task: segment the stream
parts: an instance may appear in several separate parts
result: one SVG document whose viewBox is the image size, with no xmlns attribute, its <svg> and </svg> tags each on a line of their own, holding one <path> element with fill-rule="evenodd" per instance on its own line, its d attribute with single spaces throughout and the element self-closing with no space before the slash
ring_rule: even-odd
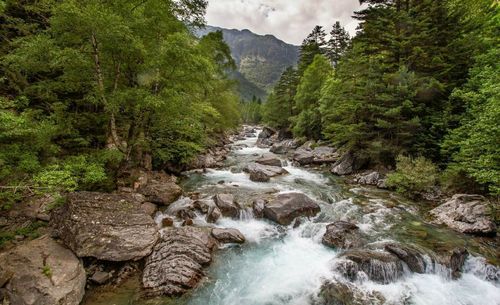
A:
<svg viewBox="0 0 500 305">
<path fill-rule="evenodd" d="M 386 300 L 383 304 L 404 305 L 500 305 L 500 275 L 498 269 L 489 268 L 485 263 L 499 264 L 497 239 L 472 237 L 457 233 L 444 227 L 431 225 L 425 215 L 429 208 L 428 203 L 415 203 L 388 191 L 346 184 L 342 179 L 329 173 L 328 168 L 318 169 L 295 167 L 289 163 L 284 168 L 290 173 L 265 183 L 251 181 L 241 169 L 264 154 L 269 154 L 269 149 L 257 148 L 257 135 L 234 143 L 224 169 L 209 169 L 206 173 L 194 172 L 187 175 L 181 183 L 185 191 L 206 194 L 233 193 L 240 205 L 251 207 L 254 197 L 281 192 L 303 192 L 321 205 L 321 213 L 310 219 L 301 219 L 302 223 L 299 227 L 281 226 L 264 219 L 255 219 L 250 208 L 241 212 L 239 220 L 222 218 L 214 226 L 226 228 L 236 228 L 246 236 L 246 243 L 242 245 L 226 245 L 216 252 L 211 266 L 207 270 L 207 278 L 198 288 L 183 297 L 175 299 L 167 298 L 144 300 L 140 298 L 139 280 L 133 277 L 121 287 L 107 291 L 89 292 L 83 304 L 90 305 L 295 305 L 318 304 L 316 298 L 324 282 L 329 279 L 346 280 L 331 267 L 337 263 L 340 251 L 322 245 L 321 240 L 327 224 L 339 220 L 348 220 L 356 223 L 369 239 L 370 245 L 391 241 L 399 242 L 435 252 L 466 246 L 470 254 L 465 263 L 464 271 L 459 279 L 453 280 L 445 267 L 438 265 L 422 274 L 415 273 L 405 270 L 403 277 L 389 284 L 381 284 L 362 278 L 352 282 L 368 298 L 374 290 Z M 210 226 L 201 215 L 193 221 L 195 225 Z M 164 215 L 160 212 L 155 218 L 159 223 Z M 362 304 L 379 304 L 368 301 Z M 183 204 L 182 199 L 174 204 Z"/>
</svg>

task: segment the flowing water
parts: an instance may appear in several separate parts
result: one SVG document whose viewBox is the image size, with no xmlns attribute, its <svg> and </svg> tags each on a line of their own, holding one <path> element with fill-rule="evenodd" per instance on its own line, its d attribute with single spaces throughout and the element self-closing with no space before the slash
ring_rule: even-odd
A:
<svg viewBox="0 0 500 305">
<path fill-rule="evenodd" d="M 367 295 L 374 291 L 385 297 L 385 304 L 446 305 L 500 305 L 500 275 L 498 270 L 487 266 L 486 261 L 498 265 L 498 248 L 495 240 L 468 237 L 445 228 L 430 225 L 424 217 L 425 203 L 420 205 L 403 199 L 389 192 L 371 188 L 348 186 L 325 170 L 299 168 L 288 164 L 284 167 L 291 174 L 271 179 L 268 183 L 252 182 L 241 170 L 247 163 L 270 151 L 255 146 L 257 138 L 253 137 L 235 143 L 227 162 L 227 169 L 209 170 L 205 173 L 191 173 L 182 181 L 186 192 L 199 192 L 203 194 L 233 193 L 241 204 L 250 207 L 254 197 L 281 192 L 303 192 L 320 203 L 322 211 L 316 218 L 302 220 L 302 225 L 297 228 L 280 226 L 265 220 L 254 219 L 250 209 L 242 212 L 239 220 L 224 218 L 217 222 L 217 227 L 236 228 L 245 235 L 247 242 L 243 245 L 229 245 L 217 251 L 212 264 L 207 271 L 207 278 L 198 289 L 179 299 L 140 300 L 137 279 L 132 279 L 121 288 L 103 293 L 90 293 L 85 305 L 143 305 L 147 304 L 164 305 L 300 305 L 315 304 L 318 293 L 325 280 L 332 279 L 347 281 L 333 270 L 333 266 L 341 262 L 338 251 L 321 245 L 321 239 L 328 223 L 337 220 L 355 221 L 369 238 L 371 245 L 388 241 L 397 241 L 434 252 L 438 252 L 458 246 L 465 246 L 471 254 L 466 262 L 462 276 L 454 281 L 445 267 L 439 266 L 429 269 L 424 275 L 406 271 L 401 279 L 384 285 L 360 277 L 353 284 Z M 209 225 L 200 217 L 194 221 L 198 225 Z M 182 199 L 169 208 L 183 204 Z M 386 270 L 388 278 L 392 276 L 390 268 Z M 156 220 L 161 221 L 162 214 L 158 214 Z"/>
</svg>

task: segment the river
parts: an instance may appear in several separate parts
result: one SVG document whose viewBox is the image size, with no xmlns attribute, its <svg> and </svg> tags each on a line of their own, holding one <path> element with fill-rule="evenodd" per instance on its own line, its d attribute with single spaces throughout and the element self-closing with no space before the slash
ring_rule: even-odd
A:
<svg viewBox="0 0 500 305">
<path fill-rule="evenodd" d="M 285 167 L 289 174 L 264 183 L 253 182 L 240 169 L 263 154 L 269 154 L 269 150 L 256 147 L 257 136 L 234 143 L 224 169 L 209 170 L 205 173 L 190 173 L 182 182 L 185 192 L 200 192 L 204 194 L 231 193 L 235 195 L 239 203 L 250 207 L 255 196 L 269 193 L 297 191 L 307 194 L 321 205 L 321 214 L 311 219 L 304 219 L 298 228 L 280 226 L 266 220 L 255 219 L 249 209 L 242 212 L 239 220 L 224 218 L 217 222 L 217 227 L 236 228 L 245 235 L 247 242 L 242 245 L 227 245 L 215 253 L 213 262 L 207 271 L 207 278 L 198 289 L 179 299 L 165 299 L 141 300 L 137 278 L 132 278 L 120 288 L 104 292 L 90 292 L 84 305 L 172 305 L 297 305 L 318 304 L 316 297 L 326 279 L 345 280 L 332 267 L 337 263 L 340 251 L 322 245 L 321 240 L 327 224 L 337 220 L 347 220 L 356 222 L 372 246 L 389 241 L 401 242 L 434 252 L 465 246 L 471 254 L 466 261 L 463 274 L 459 279 L 453 280 L 447 269 L 441 266 L 430 268 L 423 274 L 412 273 L 406 269 L 402 278 L 388 284 L 379 284 L 366 279 L 358 279 L 353 284 L 369 298 L 370 292 L 377 291 L 387 301 L 383 304 L 442 305 L 500 305 L 500 275 L 497 270 L 487 268 L 486 261 L 499 265 L 496 240 L 471 237 L 456 233 L 446 228 L 431 225 L 425 215 L 429 204 L 412 202 L 390 192 L 373 188 L 348 185 L 341 179 L 330 174 L 327 169 L 308 169 L 296 167 L 288 163 Z M 201 216 L 195 220 L 195 225 L 209 226 Z M 163 215 L 159 214 L 156 221 L 161 221 Z"/>
</svg>

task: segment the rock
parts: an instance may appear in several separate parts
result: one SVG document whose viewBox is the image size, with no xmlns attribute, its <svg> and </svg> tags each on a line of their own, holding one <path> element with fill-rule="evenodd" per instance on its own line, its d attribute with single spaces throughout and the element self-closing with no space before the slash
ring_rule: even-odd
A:
<svg viewBox="0 0 500 305">
<path fill-rule="evenodd" d="M 245 238 L 244 236 L 239 230 L 231 228 L 229 229 L 214 228 L 211 233 L 214 238 L 218 241 L 222 243 L 236 243 L 241 244 L 245 242 Z"/>
<path fill-rule="evenodd" d="M 197 286 L 204 276 L 203 268 L 211 263 L 212 257 L 212 250 L 215 246 L 216 242 L 211 235 L 209 231 L 201 228 L 191 227 L 182 227 L 180 228 L 172 228 L 166 229 L 160 241 L 155 247 L 151 255 L 146 258 L 143 274 L 142 281 L 143 286 L 147 295 L 152 296 L 164 295 L 167 296 L 178 296 Z"/>
<path fill-rule="evenodd" d="M 188 218 L 184 220 L 182 224 L 182 226 L 192 226 L 194 224 L 193 219 L 189 218 Z"/>
<path fill-rule="evenodd" d="M 156 205 L 150 202 L 145 202 L 141 204 L 141 208 L 147 215 L 154 216 L 156 213 L 158 209 Z"/>
<path fill-rule="evenodd" d="M 340 257 L 348 261 L 341 262 L 336 266 L 338 271 L 340 271 L 351 280 L 357 280 L 358 272 L 362 271 L 372 280 L 383 284 L 387 284 L 395 281 L 403 275 L 403 266 L 400 260 L 395 256 L 386 252 L 362 249 L 352 249 L 342 253 Z"/>
<path fill-rule="evenodd" d="M 216 223 L 221 216 L 222 218 L 222 214 L 220 210 L 217 206 L 213 205 L 215 206 L 211 206 L 208 211 L 206 217 L 206 221 L 209 223 Z"/>
<path fill-rule="evenodd" d="M 283 140 L 283 141 L 276 143 L 273 144 L 270 150 L 270 152 L 277 154 L 285 154 L 287 153 L 291 150 L 298 148 L 299 146 L 298 142 L 295 140 Z"/>
<path fill-rule="evenodd" d="M 297 229 L 295 228 L 301 227 L 299 226 L 303 223 L 302 222 L 300 218 L 296 218 L 293 223 L 293 229 Z"/>
<path fill-rule="evenodd" d="M 195 218 L 196 216 L 195 210 L 194 201 L 188 197 L 183 197 L 171 204 L 165 211 L 166 214 L 176 217 L 180 219 Z"/>
<path fill-rule="evenodd" d="M 159 237 L 157 225 L 151 216 L 147 215 L 141 208 L 141 204 L 128 194 L 111 194 L 91 192 L 68 193 L 66 204 L 53 212 L 51 222 L 54 229 L 54 235 L 58 237 L 79 257 L 94 257 L 101 260 L 118 261 L 138 260 L 150 254 L 153 247 Z"/>
<path fill-rule="evenodd" d="M 173 227 L 174 225 L 174 220 L 172 218 L 168 217 L 164 218 L 163 218 L 161 222 L 162 228 L 169 227 Z"/>
<path fill-rule="evenodd" d="M 427 264 L 422 254 L 416 249 L 406 246 L 398 244 L 388 244 L 383 248 L 387 251 L 395 255 L 401 260 L 406 263 L 410 270 L 413 272 L 422 274 L 425 273 Z"/>
<path fill-rule="evenodd" d="M 347 152 L 335 163 L 334 163 L 332 167 L 331 172 L 337 175 L 348 175 L 361 168 L 363 164 L 357 160 L 352 152 Z"/>
<path fill-rule="evenodd" d="M 337 221 L 333 223 L 328 225 L 325 233 L 322 239 L 322 243 L 327 246 L 332 247 L 347 249 L 361 247 L 363 243 L 362 238 L 360 235 L 359 228 L 358 226 L 352 223 L 344 221 Z"/>
<path fill-rule="evenodd" d="M 92 276 L 90 279 L 93 282 L 100 285 L 104 284 L 109 281 L 112 278 L 112 274 L 107 272 L 100 271 L 96 271 Z"/>
<path fill-rule="evenodd" d="M 147 174 L 144 182 L 139 184 L 137 188 L 137 192 L 147 197 L 147 201 L 157 204 L 168 205 L 177 200 L 182 194 L 182 190 L 175 182 L 175 178 L 169 176 L 163 172 L 152 172 Z"/>
<path fill-rule="evenodd" d="M 256 163 L 248 164 L 244 170 L 250 174 L 250 180 L 258 182 L 264 182 L 269 181 L 271 177 L 274 177 L 289 173 L 281 167 L 272 166 L 264 165 Z"/>
<path fill-rule="evenodd" d="M 267 205 L 267 200 L 263 199 L 257 199 L 253 201 L 252 208 L 253 213 L 255 218 L 263 218 L 264 214 L 264 211 L 263 213 L 266 203 Z"/>
<path fill-rule="evenodd" d="M 319 146 L 315 148 L 314 148 L 312 152 L 313 154 L 313 162 L 317 164 L 321 164 L 332 163 L 336 162 L 339 158 L 339 154 L 337 153 L 336 149 L 331 147 L 325 146 Z"/>
<path fill-rule="evenodd" d="M 301 165 L 303 166 L 306 165 L 313 163 L 314 159 L 314 156 L 312 151 L 311 150 L 307 150 L 303 148 L 300 148 L 296 150 L 293 155 L 293 160 L 297 162 Z"/>
<path fill-rule="evenodd" d="M 239 216 L 239 212 L 240 208 L 236 201 L 235 200 L 233 195 L 231 194 L 218 194 L 213 197 L 213 199 L 216 205 L 219 209 L 222 215 L 228 217 L 236 218 Z"/>
<path fill-rule="evenodd" d="M 310 198 L 301 193 L 282 193 L 284 194 L 279 194 L 272 200 L 266 204 L 263 210 L 264 217 L 274 221 L 282 225 L 289 225 L 296 217 L 303 216 L 314 216 L 321 211 L 318 204 Z"/>
<path fill-rule="evenodd" d="M 77 305 L 81 302 L 85 291 L 86 275 L 81 261 L 69 250 L 59 244 L 48 236 L 44 236 L 38 239 L 28 242 L 0 255 L 0 278 L 8 278 L 4 283 L 8 304 L 17 305 L 52 305 L 56 304 Z"/>
<path fill-rule="evenodd" d="M 50 221 L 50 216 L 47 211 L 56 204 L 56 196 L 48 194 L 43 194 L 30 197 L 16 204 L 15 208 L 11 209 L 8 213 L 9 218 L 28 218 L 34 220 Z"/>
<path fill-rule="evenodd" d="M 337 280 L 330 280 L 322 285 L 318 296 L 319 298 L 318 302 L 314 303 L 316 305 L 331 305 L 335 304 L 348 305 L 381 305 L 386 304 L 386 300 L 381 294 L 375 291 L 366 291 L 359 288 L 354 284 L 345 282 L 341 282 Z"/>
<path fill-rule="evenodd" d="M 490 209 L 485 198 L 479 195 L 475 195 L 455 194 L 450 200 L 430 211 L 430 214 L 435 217 L 435 223 L 440 224 L 444 224 L 453 229 L 459 232 L 480 235 L 495 235 L 497 229 L 490 212 Z"/>
<path fill-rule="evenodd" d="M 272 156 L 263 156 L 257 160 L 256 159 L 256 163 L 264 165 L 279 167 L 281 167 L 282 166 L 281 161 L 279 158 Z"/>
<path fill-rule="evenodd" d="M 438 254 L 437 259 L 439 263 L 449 268 L 451 273 L 452 278 L 456 279 L 460 277 L 463 268 L 466 260 L 470 253 L 464 248 L 457 248 Z"/>
<path fill-rule="evenodd" d="M 364 174 L 359 176 L 354 180 L 358 183 L 364 185 L 370 185 L 377 186 L 382 178 L 382 175 L 378 172 L 374 171 L 367 174 Z"/>
<path fill-rule="evenodd" d="M 273 129 L 269 127 L 264 127 L 262 131 L 259 134 L 258 138 L 261 139 L 267 139 L 269 138 L 277 132 Z"/>
</svg>

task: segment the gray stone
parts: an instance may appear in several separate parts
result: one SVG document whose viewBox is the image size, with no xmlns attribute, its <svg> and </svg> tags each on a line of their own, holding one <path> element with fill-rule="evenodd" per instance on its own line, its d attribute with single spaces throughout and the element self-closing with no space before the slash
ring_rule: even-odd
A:
<svg viewBox="0 0 500 305">
<path fill-rule="evenodd" d="M 150 202 L 145 202 L 141 204 L 141 208 L 147 215 L 154 216 L 158 209 L 156 205 Z"/>
<path fill-rule="evenodd" d="M 281 167 L 264 165 L 256 163 L 251 163 L 246 166 L 244 170 L 250 174 L 250 180 L 258 182 L 264 182 L 269 181 L 270 178 L 286 174 L 289 173 Z"/>
<path fill-rule="evenodd" d="M 268 156 L 263 156 L 257 160 L 256 159 L 256 163 L 264 165 L 280 167 L 282 166 L 281 161 L 279 158 L 272 156 L 266 155 Z"/>
<path fill-rule="evenodd" d="M 91 279 L 91 281 L 97 284 L 102 285 L 109 281 L 112 277 L 112 274 L 107 272 L 100 271 L 96 271 L 92 276 L 90 279 Z"/>
<path fill-rule="evenodd" d="M 28 242 L 0 255 L 0 278 L 7 278 L 4 284 L 7 298 L 11 305 L 52 305 L 56 304 L 77 305 L 81 302 L 85 291 L 86 275 L 81 261 L 69 250 L 46 235 L 38 239 Z"/>
<path fill-rule="evenodd" d="M 143 286 L 147 295 L 152 296 L 157 296 L 161 295 L 170 296 L 179 296 L 196 287 L 205 275 L 203 268 L 211 263 L 212 259 L 212 249 L 216 246 L 216 241 L 211 235 L 209 230 L 193 227 L 183 227 L 179 228 L 172 228 L 166 229 L 160 241 L 155 247 L 151 255 L 146 258 L 142 281 Z"/>
<path fill-rule="evenodd" d="M 239 230 L 231 228 L 226 229 L 218 228 L 214 228 L 212 231 L 212 236 L 218 241 L 222 243 L 236 243 L 241 244 L 245 242 L 245 237 Z"/>
<path fill-rule="evenodd" d="M 363 241 L 358 226 L 352 223 L 344 221 L 337 221 L 333 223 L 328 225 L 325 233 L 322 239 L 323 244 L 330 247 L 347 249 L 359 247 L 363 245 Z"/>
<path fill-rule="evenodd" d="M 169 176 L 162 172 L 151 172 L 149 173 L 143 173 L 143 177 L 140 178 L 138 183 L 136 186 L 137 192 L 145 196 L 148 201 L 156 204 L 167 205 L 177 200 L 182 194 L 182 189 L 176 184 L 176 180 L 173 176 Z"/>
<path fill-rule="evenodd" d="M 385 250 L 393 254 L 406 263 L 410 270 L 413 272 L 422 274 L 425 273 L 427 264 L 422 254 L 418 250 L 411 247 L 398 244 L 385 244 Z"/>
<path fill-rule="evenodd" d="M 219 209 L 222 215 L 228 217 L 236 218 L 239 216 L 239 212 L 240 208 L 232 194 L 218 194 L 213 197 L 213 199 L 216 205 Z"/>
<path fill-rule="evenodd" d="M 444 224 L 453 229 L 460 232 L 479 235 L 495 235 L 497 229 L 492 217 L 490 209 L 485 198 L 479 195 L 455 194 L 450 200 L 430 211 L 430 214 L 435 217 L 435 223 L 440 224 Z"/>
<path fill-rule="evenodd" d="M 152 217 L 144 212 L 141 208 L 141 204 L 128 194 L 111 194 L 91 192 L 68 193 L 67 203 L 53 212 L 51 222 L 54 229 L 54 235 L 58 237 L 72 250 L 80 257 L 94 257 L 101 260 L 118 261 L 138 260 L 150 254 L 153 247 L 159 237 L 157 226 Z"/>
<path fill-rule="evenodd" d="M 271 152 L 277 154 L 285 154 L 292 150 L 293 150 L 299 147 L 298 141 L 294 140 L 283 140 L 283 141 L 276 143 L 274 143 L 270 149 Z"/>
<path fill-rule="evenodd" d="M 313 216 L 320 212 L 320 207 L 316 202 L 302 193 L 284 193 L 278 195 L 268 203 L 265 206 L 263 210 L 264 217 L 274 221 L 282 225 L 290 225 L 296 217 L 304 216 L 308 217 Z"/>
<path fill-rule="evenodd" d="M 257 199 L 253 201 L 252 208 L 253 213 L 255 218 L 263 218 L 264 214 L 264 211 L 263 213 L 266 203 L 267 205 L 267 200 L 263 199 Z"/>
</svg>

